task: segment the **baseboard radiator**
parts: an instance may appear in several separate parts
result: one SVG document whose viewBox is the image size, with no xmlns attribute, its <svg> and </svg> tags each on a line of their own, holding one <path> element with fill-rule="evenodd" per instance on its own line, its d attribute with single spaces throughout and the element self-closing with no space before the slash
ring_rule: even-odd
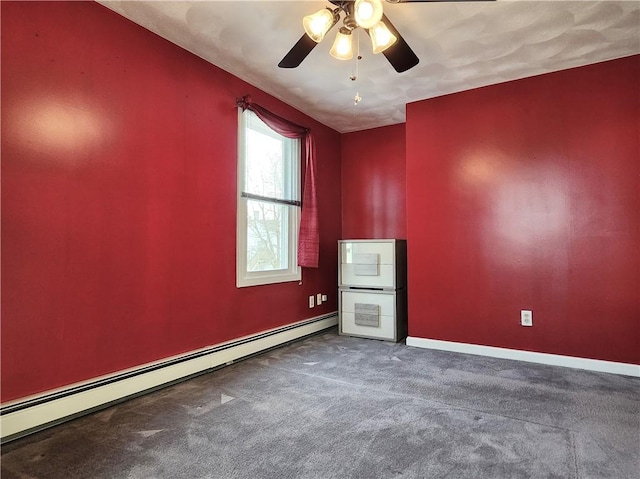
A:
<svg viewBox="0 0 640 479">
<path fill-rule="evenodd" d="M 337 312 L 327 314 L 242 338 L 123 371 L 3 404 L 0 408 L 0 442 L 4 443 L 64 422 L 105 408 L 118 403 L 220 368 L 235 362 L 337 326 Z"/>
</svg>

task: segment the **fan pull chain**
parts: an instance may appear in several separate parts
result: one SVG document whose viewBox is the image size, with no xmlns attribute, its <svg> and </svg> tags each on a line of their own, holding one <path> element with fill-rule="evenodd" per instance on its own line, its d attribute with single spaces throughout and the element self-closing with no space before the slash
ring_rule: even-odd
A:
<svg viewBox="0 0 640 479">
<path fill-rule="evenodd" d="M 363 58 L 360 54 L 360 32 L 358 29 L 357 33 L 357 37 L 356 42 L 357 40 L 356 48 L 357 46 L 357 52 L 355 62 L 355 69 L 353 73 L 350 77 L 351 81 L 356 81 L 358 77 L 359 67 L 359 61 Z M 362 99 L 357 89 L 354 98 L 354 106 L 358 105 Z"/>
</svg>

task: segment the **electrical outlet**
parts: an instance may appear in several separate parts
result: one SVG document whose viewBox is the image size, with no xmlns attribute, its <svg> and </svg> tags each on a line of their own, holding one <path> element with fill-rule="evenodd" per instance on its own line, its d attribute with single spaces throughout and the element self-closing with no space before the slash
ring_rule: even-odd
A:
<svg viewBox="0 0 640 479">
<path fill-rule="evenodd" d="M 329 299 L 328 298 L 326 294 L 325 296 L 323 293 L 322 297 L 322 301 L 325 302 Z"/>
<path fill-rule="evenodd" d="M 315 299 L 313 295 L 312 295 L 310 296 L 309 297 L 309 308 L 313 308 L 315 306 L 314 303 L 314 299 Z"/>
<path fill-rule="evenodd" d="M 316 296 L 316 303 L 319 307 L 322 303 L 322 297 L 321 293 L 318 293 Z"/>
<path fill-rule="evenodd" d="M 521 325 L 524 326 L 532 326 L 532 311 L 528 310 L 521 310 Z"/>
</svg>

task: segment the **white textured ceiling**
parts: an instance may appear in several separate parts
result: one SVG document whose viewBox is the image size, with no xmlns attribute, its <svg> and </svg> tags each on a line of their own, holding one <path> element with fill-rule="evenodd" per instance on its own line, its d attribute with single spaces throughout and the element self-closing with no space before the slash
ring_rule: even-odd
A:
<svg viewBox="0 0 640 479">
<path fill-rule="evenodd" d="M 340 132 L 349 132 L 404 122 L 406 103 L 483 86 L 622 57 L 640 53 L 640 0 L 624 1 L 558 1 L 499 0 L 494 2 L 384 4 L 384 11 L 420 59 L 420 64 L 405 73 L 396 73 L 383 55 L 372 55 L 367 33 L 360 33 L 361 59 L 356 82 L 348 79 L 354 72 L 356 60 L 344 62 L 332 58 L 328 52 L 336 32 L 336 26 L 296 69 L 279 69 L 277 64 L 304 32 L 301 21 L 303 16 L 330 5 L 329 1 L 141 1 L 97 0 L 103 5 L 257 87 Z M 353 100 L 357 91 L 363 100 L 356 107 Z"/>
</svg>

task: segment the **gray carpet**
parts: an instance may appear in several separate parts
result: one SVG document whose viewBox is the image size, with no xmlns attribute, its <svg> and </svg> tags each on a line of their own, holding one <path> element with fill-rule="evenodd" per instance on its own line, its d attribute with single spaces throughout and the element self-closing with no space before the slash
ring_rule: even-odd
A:
<svg viewBox="0 0 640 479">
<path fill-rule="evenodd" d="M 10 443 L 2 447 L 1 479 L 114 478 L 323 478 L 594 478 L 637 479 L 640 475 L 640 380 L 635 378 L 420 349 L 378 341 L 337 336 L 334 332 L 328 332 Z"/>
</svg>

